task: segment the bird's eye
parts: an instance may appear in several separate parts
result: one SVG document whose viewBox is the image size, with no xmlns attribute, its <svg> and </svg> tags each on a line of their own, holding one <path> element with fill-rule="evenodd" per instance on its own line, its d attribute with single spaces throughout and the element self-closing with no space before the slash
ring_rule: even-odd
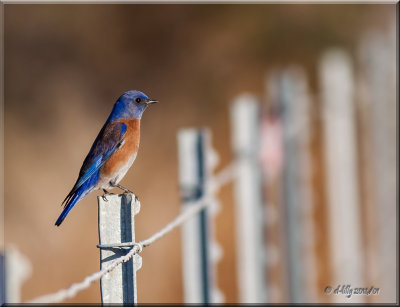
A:
<svg viewBox="0 0 400 307">
<path fill-rule="evenodd" d="M 136 100 L 134 100 L 138 103 L 142 102 L 141 101 L 141 99 L 140 98 L 136 98 Z"/>
</svg>

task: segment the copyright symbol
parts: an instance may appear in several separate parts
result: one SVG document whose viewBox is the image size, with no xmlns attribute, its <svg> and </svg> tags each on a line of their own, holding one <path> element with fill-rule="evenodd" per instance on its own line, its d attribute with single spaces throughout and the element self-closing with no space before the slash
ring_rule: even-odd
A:
<svg viewBox="0 0 400 307">
<path fill-rule="evenodd" d="M 330 294 L 332 290 L 332 287 L 328 286 L 327 286 L 324 291 L 326 294 Z"/>
</svg>

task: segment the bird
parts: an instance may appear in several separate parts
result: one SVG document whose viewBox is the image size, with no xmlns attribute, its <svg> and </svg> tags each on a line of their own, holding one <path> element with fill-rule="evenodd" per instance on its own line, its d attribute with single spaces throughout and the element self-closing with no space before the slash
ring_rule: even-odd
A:
<svg viewBox="0 0 400 307">
<path fill-rule="evenodd" d="M 82 164 L 78 177 L 74 185 L 62 203 L 64 207 L 62 212 L 54 224 L 59 227 L 72 208 L 81 200 L 91 192 L 97 190 L 102 189 L 104 193 L 103 197 L 106 201 L 105 195 L 112 194 L 107 190 L 115 187 L 119 188 L 126 193 L 132 193 L 130 190 L 118 184 L 132 165 L 136 158 L 139 147 L 140 137 L 140 123 L 142 115 L 148 106 L 158 102 L 157 100 L 148 98 L 148 96 L 142 92 L 135 90 L 130 90 L 121 95 L 115 103 L 110 114 L 95 140 Z"/>
</svg>

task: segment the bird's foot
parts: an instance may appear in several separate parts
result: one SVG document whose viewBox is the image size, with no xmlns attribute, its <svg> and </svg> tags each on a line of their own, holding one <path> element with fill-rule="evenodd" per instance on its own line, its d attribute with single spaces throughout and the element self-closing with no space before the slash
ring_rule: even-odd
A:
<svg viewBox="0 0 400 307">
<path fill-rule="evenodd" d="M 140 202 L 139 199 L 137 195 L 135 195 L 135 202 Z"/>
<path fill-rule="evenodd" d="M 108 200 L 106 196 L 109 195 L 113 195 L 115 194 L 108 191 L 105 189 L 103 189 L 104 194 L 102 196 L 103 200 L 107 202 L 108 202 Z"/>
</svg>

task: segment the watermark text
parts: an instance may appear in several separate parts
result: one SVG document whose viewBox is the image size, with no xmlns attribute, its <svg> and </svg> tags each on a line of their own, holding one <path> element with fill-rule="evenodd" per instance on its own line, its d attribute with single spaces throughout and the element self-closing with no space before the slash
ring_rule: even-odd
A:
<svg viewBox="0 0 400 307">
<path fill-rule="evenodd" d="M 351 298 L 353 294 L 354 295 L 375 295 L 379 294 L 380 288 L 377 288 L 373 286 L 367 287 L 353 287 L 349 284 L 345 285 L 341 285 L 339 284 L 338 286 L 334 288 L 330 286 L 327 286 L 324 290 L 325 293 L 329 295 L 333 294 L 334 295 L 343 295 L 347 297 L 347 298 Z"/>
</svg>

